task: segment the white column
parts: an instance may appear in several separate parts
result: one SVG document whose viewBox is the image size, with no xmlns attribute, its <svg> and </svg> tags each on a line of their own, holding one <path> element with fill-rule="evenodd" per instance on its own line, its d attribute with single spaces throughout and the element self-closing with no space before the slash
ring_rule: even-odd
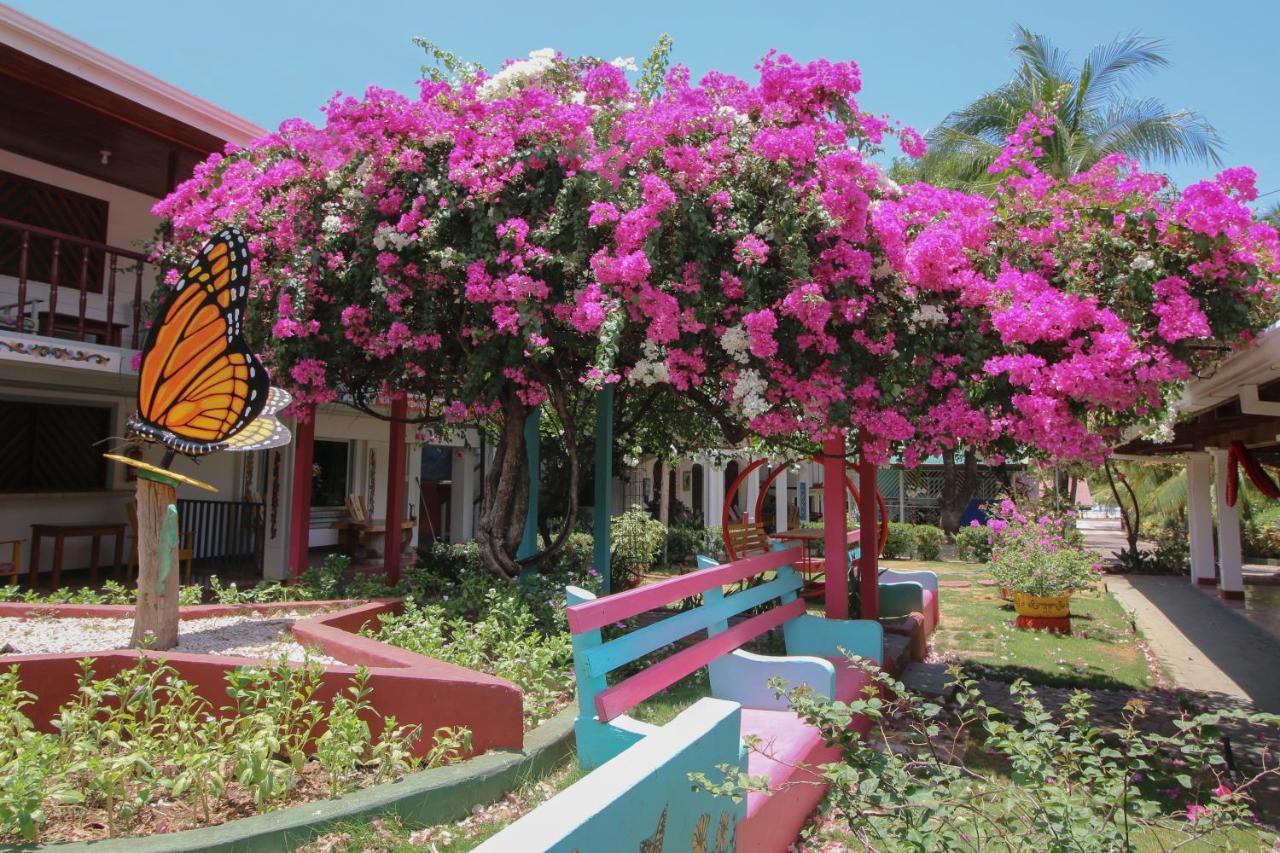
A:
<svg viewBox="0 0 1280 853">
<path fill-rule="evenodd" d="M 1216 583 L 1211 496 L 1211 456 L 1207 453 L 1190 453 L 1186 459 L 1187 491 L 1191 576 L 1192 582 L 1209 585 Z"/>
<path fill-rule="evenodd" d="M 725 493 L 725 473 L 722 465 L 709 459 L 706 468 L 706 502 L 707 506 L 706 525 L 710 527 L 718 527 L 722 525 Z"/>
<path fill-rule="evenodd" d="M 776 530 L 781 531 L 787 530 L 789 526 L 789 514 L 788 495 L 789 491 L 788 482 L 789 472 L 785 463 L 780 463 L 781 471 L 774 481 L 775 497 L 775 504 Z"/>
<path fill-rule="evenodd" d="M 1214 490 L 1218 516 L 1219 590 L 1223 598 L 1243 599 L 1242 557 L 1240 525 L 1237 507 L 1228 506 L 1226 500 L 1226 485 L 1228 477 L 1227 449 L 1209 448 L 1214 460 L 1215 477 Z"/>
<path fill-rule="evenodd" d="M 285 580 L 289 575 L 289 553 L 292 482 L 293 478 L 295 442 L 291 442 L 283 447 L 262 452 L 262 464 L 266 466 L 267 473 L 263 497 L 264 505 L 264 540 L 263 574 L 266 579 Z M 275 522 L 275 536 L 272 535 L 272 520 L 274 516 Z M 280 457 L 279 465 L 274 464 L 277 453 Z"/>
<path fill-rule="evenodd" d="M 759 495 L 760 477 L 760 468 L 756 467 L 748 474 L 744 484 L 745 502 L 743 508 L 744 520 L 748 520 L 759 523 L 755 511 L 756 502 Z"/>
<path fill-rule="evenodd" d="M 473 537 L 474 523 L 473 503 L 476 497 L 476 452 L 469 448 L 459 447 L 453 449 L 452 482 L 450 504 L 450 531 L 452 544 L 469 542 Z"/>
</svg>

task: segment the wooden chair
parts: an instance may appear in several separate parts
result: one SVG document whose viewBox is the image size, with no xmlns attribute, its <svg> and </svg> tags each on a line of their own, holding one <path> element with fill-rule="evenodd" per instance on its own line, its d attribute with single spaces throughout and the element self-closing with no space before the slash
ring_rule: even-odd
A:
<svg viewBox="0 0 1280 853">
<path fill-rule="evenodd" d="M 347 496 L 346 501 L 346 506 L 352 521 L 360 523 L 368 522 L 370 518 L 365 497 L 363 494 L 352 494 Z"/>
<path fill-rule="evenodd" d="M 731 559 L 741 559 L 745 557 L 769 552 L 772 550 L 770 538 L 758 522 L 746 521 L 736 523 L 730 522 L 724 530 L 725 543 Z"/>
<path fill-rule="evenodd" d="M 128 558 L 125 581 L 129 583 L 133 578 L 138 564 L 138 521 L 136 505 L 131 502 L 126 505 L 130 528 L 130 540 L 128 544 Z M 181 533 L 178 555 L 184 578 L 181 582 L 187 584 L 192 584 L 194 545 L 194 531 L 187 530 Z"/>
<path fill-rule="evenodd" d="M 8 574 L 10 581 L 10 585 L 16 585 L 22 570 L 22 550 L 25 539 L 6 539 L 0 541 L 0 548 L 6 545 L 10 546 L 11 551 L 9 559 L 0 558 L 0 577 Z"/>
</svg>

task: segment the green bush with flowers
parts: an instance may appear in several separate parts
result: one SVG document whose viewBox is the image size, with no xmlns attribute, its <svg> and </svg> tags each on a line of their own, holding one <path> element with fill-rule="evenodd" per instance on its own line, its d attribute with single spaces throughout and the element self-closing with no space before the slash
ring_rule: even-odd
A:
<svg viewBox="0 0 1280 853">
<path fill-rule="evenodd" d="M 987 523 L 991 553 L 989 567 L 992 576 L 999 586 L 1015 593 L 1040 597 L 1056 597 L 1091 586 L 1097 578 L 1096 556 L 1073 543 L 1067 528 L 1074 528 L 1073 519 L 1044 515 L 1033 517 L 1026 516 L 1010 501 L 1005 500 Z"/>
</svg>

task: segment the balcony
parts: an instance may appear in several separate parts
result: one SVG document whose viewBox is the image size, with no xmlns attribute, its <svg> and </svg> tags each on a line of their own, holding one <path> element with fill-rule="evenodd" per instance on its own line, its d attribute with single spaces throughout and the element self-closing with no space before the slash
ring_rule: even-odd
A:
<svg viewBox="0 0 1280 853">
<path fill-rule="evenodd" d="M 118 348 L 139 349 L 145 333 L 143 312 L 145 295 L 144 276 L 154 276 L 155 269 L 142 253 L 97 242 L 13 220 L 0 218 L 0 330 Z"/>
</svg>

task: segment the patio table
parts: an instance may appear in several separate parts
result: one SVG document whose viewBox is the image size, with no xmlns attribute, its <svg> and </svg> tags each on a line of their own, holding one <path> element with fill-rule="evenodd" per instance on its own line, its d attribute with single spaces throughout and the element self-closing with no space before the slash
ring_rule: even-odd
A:
<svg viewBox="0 0 1280 853">
<path fill-rule="evenodd" d="M 54 540 L 52 568 L 52 591 L 56 591 L 60 584 L 64 542 L 67 538 L 80 537 L 91 537 L 92 541 L 90 569 L 90 583 L 96 586 L 98 579 L 100 545 L 103 536 L 115 535 L 113 578 L 118 577 L 124 554 L 124 537 L 127 524 L 122 523 L 73 525 L 61 524 L 31 524 L 32 532 L 31 561 L 29 579 L 31 590 L 36 588 L 40 562 L 41 543 L 43 538 L 51 536 Z"/>
</svg>

